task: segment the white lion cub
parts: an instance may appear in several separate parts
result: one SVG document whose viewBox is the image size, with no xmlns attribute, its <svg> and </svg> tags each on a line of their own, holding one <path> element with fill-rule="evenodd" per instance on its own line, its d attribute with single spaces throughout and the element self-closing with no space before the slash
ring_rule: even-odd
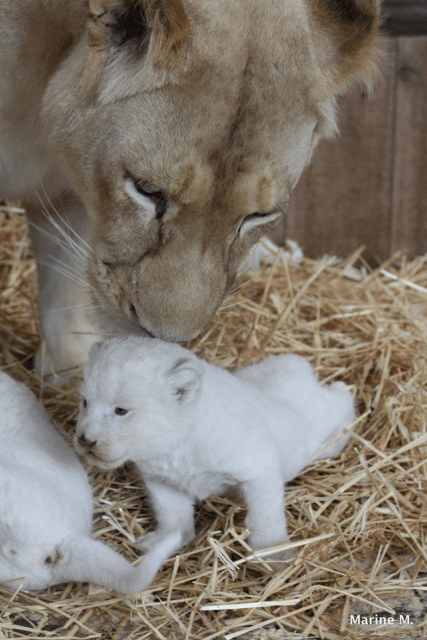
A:
<svg viewBox="0 0 427 640">
<path fill-rule="evenodd" d="M 309 363 L 295 355 L 276 356 L 232 373 L 203 361 L 183 347 L 149 338 L 128 337 L 110 339 L 93 347 L 85 368 L 82 389 L 82 402 L 75 438 L 76 448 L 97 466 L 112 470 L 127 461 L 136 463 L 151 497 L 158 528 L 139 539 L 145 547 L 152 550 L 172 531 L 180 531 L 184 545 L 194 537 L 193 503 L 234 486 L 240 490 L 247 505 L 246 525 L 251 531 L 249 541 L 253 549 L 261 549 L 287 541 L 284 496 L 284 485 L 302 470 L 312 455 L 355 419 L 352 393 L 343 389 L 343 382 L 321 387 Z M 337 456 L 351 436 L 344 434 L 324 451 L 322 457 Z"/>
<path fill-rule="evenodd" d="M 181 542 L 179 532 L 175 532 L 152 552 L 146 555 L 136 567 L 105 545 L 91 538 L 92 516 L 93 511 L 92 492 L 87 476 L 74 451 L 54 428 L 43 408 L 28 388 L 0 371 L 0 585 L 15 589 L 22 583 L 25 588 L 38 590 L 69 580 L 90 581 L 123 593 L 134 593 L 148 586 L 162 563 Z"/>
</svg>

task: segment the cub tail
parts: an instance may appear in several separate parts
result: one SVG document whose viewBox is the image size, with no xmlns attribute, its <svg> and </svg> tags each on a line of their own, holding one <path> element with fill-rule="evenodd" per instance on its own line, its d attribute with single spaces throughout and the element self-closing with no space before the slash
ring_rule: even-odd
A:
<svg viewBox="0 0 427 640">
<path fill-rule="evenodd" d="M 74 581 L 89 582 L 111 589 L 123 595 L 129 595 L 137 593 L 147 588 L 152 582 L 161 566 L 182 544 L 180 532 L 172 532 L 145 555 L 137 565 L 132 565 L 116 552 L 104 544 L 89 537 L 85 537 L 69 540 L 68 547 L 63 559 L 54 570 L 56 582 Z"/>
</svg>

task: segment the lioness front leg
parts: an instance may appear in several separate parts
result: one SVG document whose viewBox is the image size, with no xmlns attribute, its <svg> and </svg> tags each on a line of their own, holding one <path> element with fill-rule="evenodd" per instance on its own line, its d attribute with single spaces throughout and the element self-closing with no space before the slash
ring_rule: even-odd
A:
<svg viewBox="0 0 427 640">
<path fill-rule="evenodd" d="M 89 350 L 93 343 L 102 338 L 95 318 L 94 309 L 90 296 L 90 287 L 86 280 L 87 261 L 92 251 L 87 240 L 89 228 L 87 216 L 83 206 L 76 197 L 68 195 L 53 204 L 49 201 L 44 209 L 42 204 L 38 207 L 31 205 L 26 206 L 33 248 L 36 260 L 39 285 L 39 315 L 42 334 L 44 339 L 36 357 L 36 367 L 45 374 L 55 372 L 65 380 L 77 367 L 85 362 Z"/>
<path fill-rule="evenodd" d="M 181 535 L 179 546 L 172 551 L 175 552 L 190 542 L 195 537 L 194 520 L 194 507 L 193 500 L 186 494 L 165 485 L 160 482 L 148 480 L 145 484 L 151 498 L 152 505 L 157 523 L 156 529 L 141 536 L 137 541 L 141 546 L 149 551 L 154 550 L 159 543 L 170 536 L 171 532 L 179 532 Z"/>
</svg>

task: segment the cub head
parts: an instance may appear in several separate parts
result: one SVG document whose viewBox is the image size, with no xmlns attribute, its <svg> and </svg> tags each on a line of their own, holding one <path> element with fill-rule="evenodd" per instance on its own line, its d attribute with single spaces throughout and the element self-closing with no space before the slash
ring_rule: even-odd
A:
<svg viewBox="0 0 427 640">
<path fill-rule="evenodd" d="M 93 254 L 87 269 L 95 304 L 106 322 L 118 327 L 142 329 L 156 337 L 178 341 L 195 337 L 221 303 L 250 247 L 274 226 L 287 209 L 290 196 L 319 139 L 335 132 L 335 100 L 353 79 L 369 79 L 378 24 L 379 0 L 273 0 L 89 0 L 89 20 L 46 90 L 43 116 L 50 138 L 91 218 Z"/>
<path fill-rule="evenodd" d="M 124 338 L 110 338 L 103 343 L 94 345 L 85 366 L 81 391 L 81 403 L 74 441 L 76 449 L 95 465 L 107 469 L 117 468 L 125 462 L 143 460 L 169 451 L 187 437 L 192 424 L 192 417 L 197 408 L 197 402 L 202 381 L 202 370 L 199 360 L 188 351 L 180 346 L 146 338 L 132 336 Z"/>
</svg>

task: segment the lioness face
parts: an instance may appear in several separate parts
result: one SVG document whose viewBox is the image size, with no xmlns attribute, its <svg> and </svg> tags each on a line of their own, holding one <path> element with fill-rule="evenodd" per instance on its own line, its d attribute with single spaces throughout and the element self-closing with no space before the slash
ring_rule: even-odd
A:
<svg viewBox="0 0 427 640">
<path fill-rule="evenodd" d="M 189 35 L 177 51 L 165 53 L 151 41 L 142 49 L 133 42 L 135 35 L 115 40 L 113 17 L 102 32 L 90 30 L 49 84 L 43 113 L 54 144 L 59 151 L 93 222 L 93 252 L 87 273 L 95 302 L 111 325 L 140 328 L 159 338 L 181 341 L 193 338 L 207 323 L 221 303 L 251 245 L 268 232 L 286 210 L 290 195 L 319 138 L 333 128 L 334 95 L 324 89 L 326 84 L 311 47 L 307 15 L 302 11 L 278 9 L 276 3 L 267 3 L 265 11 L 248 3 L 242 15 L 233 16 L 233 3 L 219 3 L 222 15 L 215 15 L 189 2 L 187 15 Z"/>
<path fill-rule="evenodd" d="M 282 110 L 283 101 L 276 105 L 277 115 L 262 127 L 262 110 L 273 106 L 261 102 L 248 113 L 240 108 L 239 95 L 242 88 L 237 85 L 224 102 L 216 100 L 214 88 L 203 95 L 182 86 L 161 88 L 152 93 L 133 96 L 87 113 L 81 120 L 82 137 L 77 151 L 80 155 L 72 167 L 78 189 L 95 224 L 95 250 L 89 266 L 89 279 L 96 302 L 111 321 L 121 323 L 123 318 L 156 336 L 171 340 L 181 340 L 193 338 L 209 320 L 224 298 L 250 246 L 270 229 L 286 209 L 292 188 L 311 152 L 316 121 L 313 114 L 301 113 L 302 104 L 296 106 L 291 128 L 284 114 L 289 114 L 289 107 Z"/>
</svg>

